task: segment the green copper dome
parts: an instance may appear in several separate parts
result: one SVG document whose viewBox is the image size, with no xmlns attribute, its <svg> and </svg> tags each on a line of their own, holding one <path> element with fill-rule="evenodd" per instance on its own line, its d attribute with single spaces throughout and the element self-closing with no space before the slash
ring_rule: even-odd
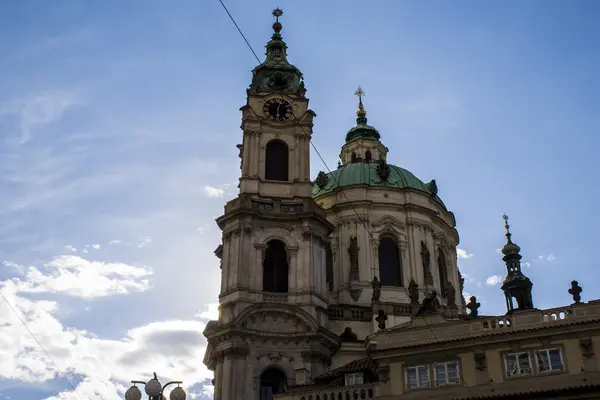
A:
<svg viewBox="0 0 600 400">
<path fill-rule="evenodd" d="M 360 87 L 359 87 L 356 93 L 359 97 L 359 108 L 357 112 L 357 125 L 349 130 L 346 136 L 346 143 L 350 142 L 356 139 L 379 140 L 380 136 L 379 132 L 374 127 L 367 124 L 366 112 L 362 103 L 362 97 L 364 93 Z"/>
<path fill-rule="evenodd" d="M 410 189 L 419 191 L 429 195 L 446 208 L 442 201 L 437 195 L 437 185 L 434 179 L 426 184 L 409 171 L 400 167 L 383 163 L 349 163 L 328 174 L 321 172 L 313 184 L 312 194 L 314 198 L 334 192 L 340 189 L 355 186 L 364 186 L 393 189 Z M 385 173 L 380 172 L 382 168 L 387 170 Z"/>
</svg>

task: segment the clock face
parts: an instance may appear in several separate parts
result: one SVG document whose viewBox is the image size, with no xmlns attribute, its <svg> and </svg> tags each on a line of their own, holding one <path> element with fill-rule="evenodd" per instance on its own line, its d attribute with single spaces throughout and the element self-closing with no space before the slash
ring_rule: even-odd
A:
<svg viewBox="0 0 600 400">
<path fill-rule="evenodd" d="M 264 115 L 271 121 L 283 121 L 288 119 L 292 117 L 293 113 L 292 107 L 289 102 L 283 99 L 279 98 L 273 98 L 268 100 L 264 103 L 263 110 Z"/>
</svg>

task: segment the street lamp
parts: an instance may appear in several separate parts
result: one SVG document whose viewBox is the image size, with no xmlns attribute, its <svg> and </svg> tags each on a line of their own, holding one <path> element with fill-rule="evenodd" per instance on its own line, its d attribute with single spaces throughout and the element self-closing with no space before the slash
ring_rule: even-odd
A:
<svg viewBox="0 0 600 400">
<path fill-rule="evenodd" d="M 183 381 L 170 381 L 163 386 L 158 380 L 156 373 L 154 373 L 154 378 L 147 382 L 141 381 L 131 381 L 134 385 L 128 389 L 125 395 L 125 400 L 142 400 L 142 391 L 134 384 L 143 384 L 145 387 L 145 393 L 149 396 L 149 400 L 166 400 L 163 394 L 166 387 L 173 384 L 181 384 Z M 185 391 L 179 386 L 173 390 L 169 396 L 170 400 L 185 400 L 187 396 Z"/>
</svg>

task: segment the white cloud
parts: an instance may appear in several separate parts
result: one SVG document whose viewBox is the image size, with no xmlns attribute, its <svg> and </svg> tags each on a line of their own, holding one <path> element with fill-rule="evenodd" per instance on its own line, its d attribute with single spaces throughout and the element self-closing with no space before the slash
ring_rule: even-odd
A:
<svg viewBox="0 0 600 400">
<path fill-rule="evenodd" d="M 24 270 L 23 266 L 17 264 L 13 262 L 8 261 L 4 261 L 3 264 L 5 267 L 13 269 L 20 273 L 22 273 Z"/>
<path fill-rule="evenodd" d="M 18 117 L 20 130 L 19 135 L 19 142 L 23 144 L 29 141 L 33 138 L 35 131 L 44 126 L 60 120 L 63 115 L 71 108 L 83 103 L 76 93 L 62 90 L 57 90 L 37 94 L 27 98 L 17 100 L 7 104 L 0 105 L 0 114 Z"/>
<path fill-rule="evenodd" d="M 527 268 L 530 268 L 531 266 L 531 262 L 523 262 L 522 265 Z"/>
<path fill-rule="evenodd" d="M 203 320 L 218 320 L 219 316 L 219 304 L 217 303 L 212 303 L 205 306 L 202 311 L 197 312 L 194 316 Z"/>
<path fill-rule="evenodd" d="M 149 371 L 160 371 L 159 377 L 163 383 L 170 379 L 184 380 L 184 386 L 191 386 L 212 376 L 204 367 L 198 368 L 198 360 L 202 359 L 206 346 L 202 333 L 205 324 L 199 321 L 172 320 L 156 322 L 129 330 L 125 336 L 116 340 L 101 339 L 85 331 L 64 327 L 53 315 L 57 308 L 55 303 L 29 300 L 14 295 L 12 302 L 15 309 L 64 374 L 78 374 L 86 377 L 77 387 L 77 395 L 69 390 L 47 399 L 56 400 L 73 400 L 98 398 L 111 399 L 121 398 L 131 379 L 150 379 Z M 14 315 L 10 315 L 5 306 L 0 309 L 3 320 L 9 322 L 3 326 L 0 351 L 0 377 L 32 383 L 39 383 L 54 379 L 56 368 L 31 337 L 23 334 L 24 330 Z"/>
<path fill-rule="evenodd" d="M 489 276 L 486 280 L 486 284 L 492 286 L 493 286 L 497 285 L 503 281 L 503 277 L 499 275 L 492 275 L 494 276 Z"/>
<path fill-rule="evenodd" d="M 65 249 L 70 251 L 73 252 L 77 252 L 77 250 L 74 246 L 70 245 L 65 245 L 64 247 Z"/>
<path fill-rule="evenodd" d="M 211 225 L 207 223 L 206 223 L 199 227 L 198 228 L 198 232 L 202 235 L 203 235 L 208 231 L 210 230 Z"/>
<path fill-rule="evenodd" d="M 111 240 L 107 243 L 110 245 L 119 244 L 123 243 L 123 241 L 119 240 Z"/>
<path fill-rule="evenodd" d="M 469 253 L 462 249 L 458 248 L 456 249 L 457 255 L 457 257 L 460 259 L 468 259 L 472 257 L 473 257 L 473 253 Z"/>
<path fill-rule="evenodd" d="M 538 260 L 543 261 L 552 261 L 556 260 L 556 257 L 552 254 L 548 254 L 550 255 L 540 255 L 538 256 Z"/>
<path fill-rule="evenodd" d="M 152 239 L 149 237 L 142 237 L 138 239 L 137 247 L 142 248 L 152 242 Z"/>
<path fill-rule="evenodd" d="M 183 380 L 186 387 L 196 385 L 213 376 L 207 369 L 198 364 L 206 348 L 206 343 L 202 333 L 206 323 L 201 320 L 168 320 L 152 322 L 129 330 L 123 337 L 116 339 L 104 339 L 84 330 L 64 326 L 56 317 L 61 305 L 54 301 L 28 299 L 19 294 L 39 284 L 12 279 L 0 282 L 0 288 L 8 303 L 0 302 L 0 320 L 5 321 L 0 332 L 0 377 L 27 383 L 42 383 L 56 378 L 57 365 L 63 375 L 80 375 L 84 378 L 76 387 L 76 394 L 70 389 L 46 400 L 121 399 L 131 379 L 149 379 L 151 371 L 157 371 L 162 382 L 172 379 Z M 117 262 L 112 267 L 104 265 L 111 274 L 127 271 L 131 276 L 144 274 Z M 9 304 L 50 356 L 52 361 L 27 332 L 8 305 Z M 215 309 L 215 305 L 210 305 L 199 315 L 208 317 Z M 80 276 L 80 283 L 90 279 L 85 276 Z M 208 386 L 200 391 L 211 391 Z M 57 291 L 50 289 L 38 293 Z M 79 257 L 70 256 L 73 260 Z"/>
<path fill-rule="evenodd" d="M 496 253 L 501 254 L 502 254 L 502 248 L 497 248 L 496 251 Z"/>
<path fill-rule="evenodd" d="M 222 197 L 225 193 L 226 192 L 222 189 L 210 186 L 206 186 L 203 188 L 203 192 L 207 197 L 212 198 L 218 198 Z"/>
<path fill-rule="evenodd" d="M 27 293 L 61 293 L 76 297 L 88 299 L 134 292 L 142 292 L 150 288 L 149 278 L 152 274 L 152 270 L 147 267 L 136 267 L 121 263 L 113 263 L 90 261 L 75 255 L 58 256 L 40 268 L 31 266 L 26 269 L 23 279 L 15 278 L 11 281 L 15 286 L 15 291 Z"/>
<path fill-rule="evenodd" d="M 96 250 L 101 248 L 101 245 L 99 244 L 93 244 L 90 246 L 94 249 L 96 249 Z"/>
</svg>

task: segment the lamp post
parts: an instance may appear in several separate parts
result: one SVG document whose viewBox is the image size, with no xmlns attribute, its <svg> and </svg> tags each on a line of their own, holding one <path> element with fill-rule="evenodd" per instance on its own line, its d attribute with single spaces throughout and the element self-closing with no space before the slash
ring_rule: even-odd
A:
<svg viewBox="0 0 600 400">
<path fill-rule="evenodd" d="M 125 394 L 125 400 L 142 400 L 142 392 L 135 384 L 143 384 L 145 388 L 145 392 L 149 396 L 149 400 L 166 400 L 163 394 L 166 387 L 175 384 L 180 385 L 183 381 L 170 381 L 163 386 L 158 380 L 156 373 L 154 373 L 154 378 L 147 382 L 134 380 L 135 381 L 131 381 L 134 385 L 128 389 Z M 179 386 L 173 390 L 169 396 L 170 400 L 185 400 L 187 396 L 185 391 Z"/>
</svg>

